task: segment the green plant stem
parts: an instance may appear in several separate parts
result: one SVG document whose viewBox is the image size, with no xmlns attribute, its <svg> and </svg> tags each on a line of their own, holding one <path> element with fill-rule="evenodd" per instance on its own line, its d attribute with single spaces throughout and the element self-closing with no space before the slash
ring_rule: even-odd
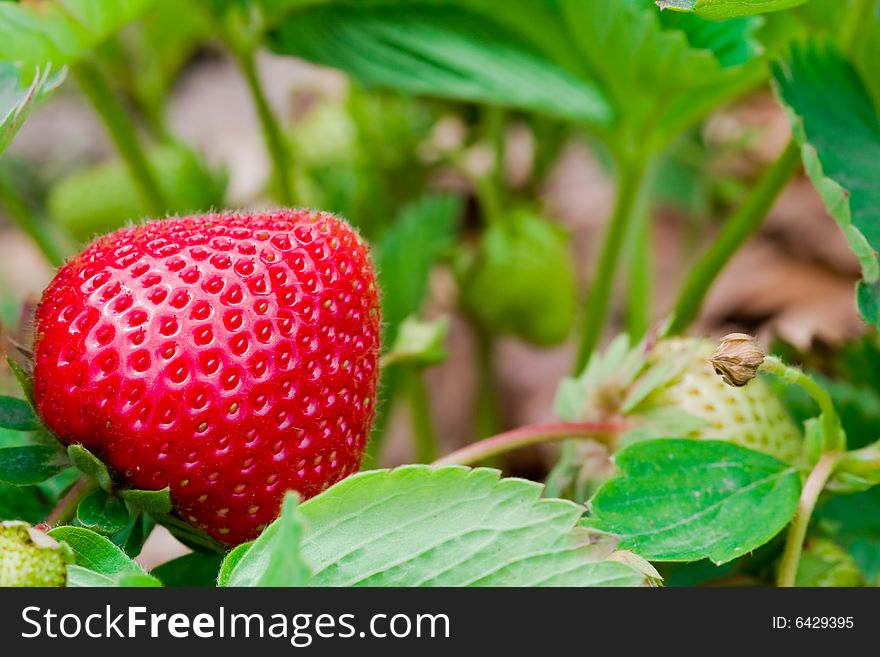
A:
<svg viewBox="0 0 880 657">
<path fill-rule="evenodd" d="M 622 429 L 622 424 L 615 422 L 559 422 L 554 423 L 530 425 L 496 435 L 474 443 L 436 460 L 432 465 L 436 466 L 456 464 L 469 465 L 524 447 L 537 444 L 579 438 L 599 440 L 611 444 Z"/>
<path fill-rule="evenodd" d="M 256 69 L 255 51 L 251 50 L 243 51 L 233 49 L 245 79 L 255 105 L 266 145 L 274 168 L 274 173 L 278 187 L 279 199 L 285 206 L 293 206 L 295 202 L 295 196 L 292 184 L 292 170 L 290 152 L 287 146 L 280 126 L 268 103 Z"/>
<path fill-rule="evenodd" d="M 59 246 L 45 223 L 37 219 L 26 206 L 5 174 L 0 173 L 0 201 L 6 209 L 9 217 L 20 229 L 30 237 L 50 263 L 54 266 L 60 266 L 65 261 L 65 254 Z"/>
<path fill-rule="evenodd" d="M 776 357 L 772 356 L 766 356 L 761 366 L 763 371 L 776 375 L 788 383 L 799 387 L 809 394 L 819 407 L 821 416 L 824 446 L 822 451 L 845 450 L 845 438 L 842 432 L 839 418 L 829 393 L 800 369 L 786 364 Z"/>
<path fill-rule="evenodd" d="M 53 527 L 66 522 L 75 516 L 78 505 L 87 495 L 98 487 L 97 482 L 91 477 L 87 475 L 82 475 L 73 485 L 63 497 L 59 501 L 55 507 L 50 513 L 45 522 L 48 526 Z"/>
<path fill-rule="evenodd" d="M 791 141 L 777 160 L 764 174 L 742 206 L 724 225 L 720 233 L 708 250 L 693 267 L 678 297 L 669 331 L 670 334 L 680 334 L 694 321 L 708 292 L 717 276 L 736 252 L 760 226 L 777 197 L 800 166 L 800 150 L 796 142 Z"/>
<path fill-rule="evenodd" d="M 633 235 L 630 252 L 628 308 L 627 315 L 627 328 L 630 338 L 634 341 L 638 341 L 647 331 L 651 322 L 652 309 L 651 305 L 652 293 L 653 264 L 651 238 L 653 233 L 650 218 L 644 208 L 636 215 L 633 225 Z"/>
<path fill-rule="evenodd" d="M 644 191 L 646 166 L 643 162 L 620 159 L 616 206 L 607 229 L 596 273 L 592 281 L 589 296 L 583 313 L 580 345 L 575 367 L 575 373 L 579 373 L 585 366 L 598 343 L 605 326 L 619 258 L 641 195 Z"/>
<path fill-rule="evenodd" d="M 492 363 L 492 337 L 477 327 L 477 343 L 478 357 L 477 361 L 478 371 L 478 388 L 474 421 L 476 438 L 497 433 L 501 425 L 499 407 L 493 382 Z"/>
<path fill-rule="evenodd" d="M 841 32 L 841 43 L 844 50 L 851 56 L 858 56 L 862 51 L 870 34 L 871 27 L 876 19 L 878 0 L 855 0 L 846 16 Z"/>
<path fill-rule="evenodd" d="M 76 78 L 81 89 L 102 119 L 107 130 L 116 146 L 147 206 L 156 217 L 164 215 L 168 206 L 149 164 L 134 126 L 129 118 L 125 108 L 116 96 L 97 67 L 91 62 L 83 61 L 73 69 Z"/>
<path fill-rule="evenodd" d="M 415 445 L 417 462 L 422 463 L 429 463 L 437 458 L 437 439 L 432 420 L 429 399 L 426 388 L 423 371 L 410 367 L 405 376 L 405 383 Z"/>
<path fill-rule="evenodd" d="M 778 578 L 778 587 L 793 587 L 795 583 L 804 541 L 813 511 L 819 497 L 834 469 L 839 455 L 834 452 L 828 452 L 821 457 L 806 480 L 801 494 L 796 513 L 788 532 L 781 562 Z"/>
<path fill-rule="evenodd" d="M 371 434 L 365 449 L 361 464 L 361 469 L 366 470 L 378 467 L 381 448 L 400 388 L 401 371 L 399 367 L 391 367 L 381 370 L 381 391 L 382 401 L 377 401 L 377 407 L 375 413 Z"/>
</svg>

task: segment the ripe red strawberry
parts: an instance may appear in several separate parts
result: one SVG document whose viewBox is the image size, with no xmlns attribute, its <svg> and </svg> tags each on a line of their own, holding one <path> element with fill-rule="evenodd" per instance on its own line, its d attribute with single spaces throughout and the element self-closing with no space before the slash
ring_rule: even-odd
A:
<svg viewBox="0 0 880 657">
<path fill-rule="evenodd" d="M 65 265 L 46 290 L 36 313 L 34 384 L 36 408 L 49 428 L 65 443 L 80 443 L 101 457 L 132 487 L 156 490 L 168 486 L 179 516 L 226 544 L 236 544 L 255 537 L 277 515 L 284 492 L 294 489 L 307 499 L 358 469 L 373 415 L 377 381 L 380 326 L 378 292 L 366 245 L 348 225 L 332 215 L 301 210 L 257 214 L 211 215 L 151 222 L 105 235 Z"/>
</svg>

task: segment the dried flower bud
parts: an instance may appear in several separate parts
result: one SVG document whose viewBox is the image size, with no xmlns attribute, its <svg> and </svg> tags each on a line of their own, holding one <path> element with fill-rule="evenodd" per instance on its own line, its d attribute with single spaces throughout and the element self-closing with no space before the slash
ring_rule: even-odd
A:
<svg viewBox="0 0 880 657">
<path fill-rule="evenodd" d="M 711 359 L 715 372 L 722 377 L 723 381 L 729 385 L 737 387 L 744 386 L 757 375 L 757 371 L 763 362 L 766 354 L 758 345 L 755 338 L 749 335 L 740 333 L 731 333 L 722 338 Z"/>
</svg>

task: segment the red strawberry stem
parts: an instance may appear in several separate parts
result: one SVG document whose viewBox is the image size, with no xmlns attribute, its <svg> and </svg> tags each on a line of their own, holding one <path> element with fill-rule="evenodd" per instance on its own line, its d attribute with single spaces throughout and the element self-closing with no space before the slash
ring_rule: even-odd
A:
<svg viewBox="0 0 880 657">
<path fill-rule="evenodd" d="M 789 529 L 784 550 L 778 577 L 778 587 L 793 587 L 795 583 L 804 541 L 812 514 L 819 496 L 834 470 L 839 458 L 839 454 L 835 452 L 828 452 L 821 457 L 809 475 L 804 485 L 794 519 Z"/>
<path fill-rule="evenodd" d="M 91 492 L 97 488 L 97 483 L 93 478 L 87 475 L 83 475 L 80 479 L 78 479 L 63 497 L 62 497 L 46 519 L 45 524 L 52 527 L 62 524 L 74 517 L 77 508 L 80 502 Z"/>
<path fill-rule="evenodd" d="M 575 438 L 594 439 L 611 445 L 625 426 L 619 421 L 608 421 L 606 422 L 562 422 L 530 425 L 495 435 L 462 448 L 435 461 L 432 465 L 437 466 L 456 464 L 463 465 L 470 465 L 498 455 L 524 447 L 541 443 L 556 442 Z"/>
</svg>

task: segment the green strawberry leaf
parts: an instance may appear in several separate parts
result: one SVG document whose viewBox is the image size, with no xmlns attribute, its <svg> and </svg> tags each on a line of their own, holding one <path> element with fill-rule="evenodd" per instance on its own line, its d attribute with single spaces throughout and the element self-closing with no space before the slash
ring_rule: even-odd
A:
<svg viewBox="0 0 880 657">
<path fill-rule="evenodd" d="M 84 473 L 94 478 L 102 489 L 107 492 L 112 491 L 112 480 L 106 465 L 91 452 L 81 445 L 74 444 L 69 446 L 67 450 L 70 461 L 75 466 Z"/>
<path fill-rule="evenodd" d="M 681 26 L 665 25 L 655 7 L 642 0 L 614 2 L 603 0 L 556 0 L 579 55 L 584 76 L 597 80 L 610 97 L 621 123 L 631 128 L 642 148 L 658 149 L 720 104 L 759 83 L 767 75 L 760 59 L 751 56 L 758 51 L 753 46 L 730 57 L 730 43 L 737 42 L 743 47 L 748 26 L 738 21 L 727 21 L 707 30 L 706 25 L 691 21 Z M 633 138 L 628 132 L 612 135 L 612 139 Z"/>
<path fill-rule="evenodd" d="M 0 482 L 19 485 L 26 485 L 39 483 L 55 475 L 71 465 L 62 451 L 57 446 L 33 445 L 19 446 L 0 449 Z"/>
<path fill-rule="evenodd" d="M 611 108 L 593 81 L 578 78 L 531 40 L 509 29 L 507 25 L 463 3 L 446 4 L 394 1 L 382 3 L 355 3 L 337 2 L 294 13 L 271 34 L 270 45 L 274 50 L 345 70 L 363 84 L 390 88 L 407 93 L 503 105 L 598 125 L 608 125 L 612 118 Z M 541 21 L 541 10 L 535 9 L 532 28 Z M 517 11 L 507 6 L 515 3 L 509 2 L 502 8 L 506 12 Z"/>
<path fill-rule="evenodd" d="M 164 514 L 170 513 L 172 509 L 172 503 L 170 497 L 170 489 L 167 487 L 157 491 L 134 489 L 124 489 L 117 491 L 119 496 L 131 505 L 147 513 Z"/>
<path fill-rule="evenodd" d="M 22 368 L 19 364 L 10 357 L 7 357 L 6 361 L 9 368 L 15 377 L 26 399 L 30 404 L 32 408 L 34 407 L 33 384 L 33 380 Z"/>
<path fill-rule="evenodd" d="M 79 504 L 76 511 L 77 519 L 81 525 L 98 533 L 109 536 L 124 530 L 129 523 L 129 512 L 125 504 L 119 497 L 109 494 L 99 488 L 86 496 Z"/>
<path fill-rule="evenodd" d="M 419 313 L 426 294 L 429 273 L 441 255 L 454 243 L 461 206 L 457 198 L 447 195 L 429 195 L 402 208 L 394 223 L 383 235 L 377 247 L 376 263 L 379 279 L 379 286 L 383 293 L 381 301 L 385 344 L 394 344 L 400 324 L 408 317 Z"/>
<path fill-rule="evenodd" d="M 130 586 L 161 585 L 157 580 L 149 575 L 134 561 L 108 539 L 86 528 L 67 526 L 61 526 L 49 531 L 50 536 L 65 543 L 74 551 L 76 565 L 68 568 L 68 586 Z"/>
<path fill-rule="evenodd" d="M 830 213 L 839 225 L 861 265 L 863 280 L 857 289 L 857 303 L 862 317 L 876 328 L 880 328 L 880 192 L 877 179 L 880 172 L 880 120 L 863 81 L 851 64 L 831 44 L 815 42 L 794 47 L 788 59 L 775 65 L 773 70 L 778 96 L 789 112 L 795 138 L 800 145 L 805 168 Z"/>
<path fill-rule="evenodd" d="M 659 439 L 632 444 L 617 454 L 614 459 L 622 474 L 604 483 L 591 502 L 592 515 L 584 524 L 619 536 L 621 548 L 629 549 L 647 559 L 658 561 L 696 561 L 707 557 L 717 564 L 728 562 L 766 543 L 786 526 L 796 511 L 801 489 L 800 475 L 796 469 L 768 456 L 727 442 L 689 439 Z"/>
<path fill-rule="evenodd" d="M 235 554 L 233 567 L 224 569 L 224 586 L 234 587 L 305 586 L 309 580 L 309 569 L 301 557 L 301 545 L 303 533 L 303 520 L 297 509 L 297 495 L 289 492 L 284 501 L 280 517 L 267 528 L 249 547 L 246 551 Z"/>
<path fill-rule="evenodd" d="M 875 487 L 863 492 L 847 495 L 831 496 L 816 508 L 816 524 L 821 531 L 841 545 L 853 556 L 860 570 L 871 585 L 880 584 L 880 516 L 876 513 L 880 500 L 880 487 Z"/>
<path fill-rule="evenodd" d="M 153 4 L 154 0 L 58 0 L 51 2 L 22 3 L 6 1 L 0 2 L 0 60 L 22 63 L 26 70 L 52 63 L 57 66 L 74 63 L 127 23 L 135 19 Z"/>
<path fill-rule="evenodd" d="M 808 0 L 657 0 L 656 5 L 662 9 L 668 9 L 678 11 L 694 12 L 707 18 L 718 19 L 726 19 L 741 16 L 752 15 L 788 9 L 804 3 Z"/>
<path fill-rule="evenodd" d="M 21 67 L 7 61 L 0 61 L 0 155 L 4 152 L 30 112 L 46 95 L 58 87 L 63 81 L 65 77 L 65 70 L 51 76 L 51 68 L 47 66 L 42 71 L 38 71 L 30 85 L 22 86 Z"/>
<path fill-rule="evenodd" d="M 224 560 L 220 554 L 209 554 L 193 552 L 164 563 L 153 569 L 150 574 L 160 580 L 165 587 L 198 587 L 207 588 L 215 586 L 218 570 Z"/>
<path fill-rule="evenodd" d="M 302 542 L 301 559 L 312 568 L 311 586 L 630 586 L 645 584 L 646 578 L 640 570 L 610 558 L 615 542 L 577 525 L 584 508 L 568 500 L 541 499 L 542 485 L 517 478 L 501 479 L 498 470 L 453 466 L 434 468 L 414 464 L 395 469 L 363 472 L 347 478 L 298 507 L 306 526 Z"/>
<path fill-rule="evenodd" d="M 214 539 L 201 530 L 185 522 L 173 514 L 154 513 L 149 514 L 153 519 L 167 529 L 186 546 L 194 550 L 218 553 L 225 553 L 229 547 Z"/>
<path fill-rule="evenodd" d="M 228 587 L 232 573 L 236 568 L 238 564 L 248 552 L 254 541 L 250 541 L 239 545 L 234 548 L 227 553 L 221 562 L 216 581 L 218 587 Z"/>
<path fill-rule="evenodd" d="M 128 555 L 133 558 L 137 556 L 141 551 L 146 540 L 149 536 L 156 523 L 149 515 L 141 513 L 138 509 L 132 509 L 129 504 L 129 515 L 128 522 L 124 528 L 113 534 L 108 537 L 113 543 L 119 547 Z"/>
<path fill-rule="evenodd" d="M 28 402 L 24 400 L 5 396 L 0 396 L 0 428 L 18 431 L 29 431 L 39 427 L 40 423 L 34 412 Z"/>
<path fill-rule="evenodd" d="M 78 478 L 82 474 L 75 468 L 69 467 L 57 474 L 37 484 L 22 486 L 10 484 L 0 481 L 0 520 L 20 520 L 35 524 L 43 521 L 55 506 L 62 496 Z"/>
</svg>

